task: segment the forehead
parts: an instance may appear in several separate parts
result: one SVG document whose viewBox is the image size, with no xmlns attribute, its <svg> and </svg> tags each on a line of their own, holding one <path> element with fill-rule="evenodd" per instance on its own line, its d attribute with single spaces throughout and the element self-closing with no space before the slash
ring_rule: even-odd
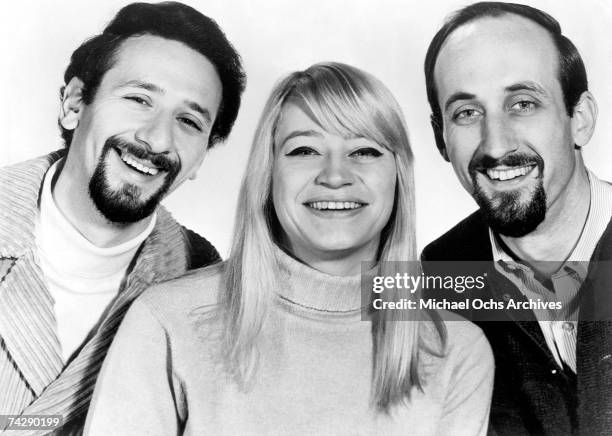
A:
<svg viewBox="0 0 612 436">
<path fill-rule="evenodd" d="M 145 34 L 128 38 L 122 43 L 114 57 L 114 63 L 104 76 L 101 86 L 118 86 L 127 81 L 137 80 L 154 84 L 165 90 L 176 91 L 186 94 L 184 98 L 216 98 L 220 99 L 222 87 L 219 77 L 214 66 L 206 57 L 181 42 L 152 35 Z"/>
<path fill-rule="evenodd" d="M 325 129 L 312 119 L 300 105 L 293 102 L 286 102 L 282 107 L 279 115 L 275 133 L 275 141 L 279 146 L 281 141 L 282 141 L 293 132 L 298 131 L 305 131 L 310 130 L 320 132 L 325 132 Z"/>
<path fill-rule="evenodd" d="M 455 92 L 466 92 L 478 95 L 477 90 L 502 89 L 515 83 L 531 81 L 539 84 L 546 89 L 555 88 L 560 92 L 560 86 L 558 78 L 559 56 L 551 36 L 545 29 L 536 23 L 523 17 L 512 14 L 507 14 L 497 17 L 486 17 L 472 21 L 460 27 L 450 34 L 440 50 L 434 71 L 434 77 L 441 104 L 445 97 Z"/>
</svg>

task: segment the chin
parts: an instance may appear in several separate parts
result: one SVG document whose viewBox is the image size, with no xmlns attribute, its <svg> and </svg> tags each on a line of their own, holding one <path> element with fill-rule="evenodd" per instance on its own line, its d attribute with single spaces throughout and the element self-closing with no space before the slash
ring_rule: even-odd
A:
<svg viewBox="0 0 612 436">
<path fill-rule="evenodd" d="M 519 238 L 525 236 L 533 231 L 545 220 L 547 199 L 546 194 L 542 185 L 538 184 L 533 192 L 527 198 L 519 191 L 513 191 L 499 195 L 492 199 L 485 195 L 477 191 L 475 199 L 486 218 L 489 225 L 495 232 L 508 237 Z"/>
<path fill-rule="evenodd" d="M 334 254 L 338 255 L 340 257 L 348 255 L 362 251 L 366 248 L 368 244 L 367 242 L 343 239 L 332 241 L 328 240 L 323 243 L 317 245 L 317 251 L 331 255 Z M 361 259 L 365 261 L 370 259 Z"/>
</svg>

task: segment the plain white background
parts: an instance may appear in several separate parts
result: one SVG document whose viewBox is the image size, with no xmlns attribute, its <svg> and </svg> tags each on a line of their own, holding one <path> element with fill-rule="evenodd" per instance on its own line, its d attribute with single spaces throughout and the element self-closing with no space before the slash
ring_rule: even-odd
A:
<svg viewBox="0 0 612 436">
<path fill-rule="evenodd" d="M 208 238 L 225 257 L 228 251 L 238 190 L 253 132 L 265 101 L 273 85 L 281 76 L 320 61 L 332 60 L 349 63 L 373 73 L 389 87 L 403 108 L 416 160 L 417 238 L 419 249 L 476 208 L 474 202 L 460 186 L 450 166 L 438 155 L 428 121 L 429 115 L 422 64 L 427 46 L 448 13 L 469 3 L 465 1 L 357 0 L 267 0 L 258 2 L 245 0 L 195 0 L 186 2 L 217 21 L 242 56 L 248 79 L 241 111 L 230 139 L 209 153 L 195 181 L 188 181 L 164 202 L 178 220 Z M 57 118 L 62 77 L 72 51 L 86 38 L 100 32 L 120 7 L 130 2 L 122 0 L 87 1 L 81 0 L 42 1 L 22 0 L 3 5 L 0 17 L 1 92 L 0 119 L 1 142 L 0 165 L 21 161 L 61 147 Z M 600 111 L 595 135 L 584 151 L 586 163 L 603 179 L 612 180 L 612 133 L 608 125 L 612 117 L 612 4 L 605 0 L 574 1 L 534 0 L 524 2 L 548 12 L 560 21 L 565 34 L 576 44 L 586 64 L 591 90 L 597 99 Z"/>
</svg>

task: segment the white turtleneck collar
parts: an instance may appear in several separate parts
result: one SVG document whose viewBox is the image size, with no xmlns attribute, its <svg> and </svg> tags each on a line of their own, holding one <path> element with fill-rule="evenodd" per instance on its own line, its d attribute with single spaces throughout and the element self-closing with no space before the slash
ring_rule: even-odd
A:
<svg viewBox="0 0 612 436">
<path fill-rule="evenodd" d="M 126 268 L 138 248 L 151 232 L 156 222 L 156 215 L 154 215 L 146 229 L 134 238 L 115 246 L 107 247 L 98 247 L 85 238 L 67 219 L 58 208 L 52 194 L 52 182 L 59 162 L 51 167 L 45 177 L 41 194 L 39 219 L 37 225 L 37 233 L 36 238 L 40 256 L 47 258 L 56 272 L 67 277 L 90 279 L 99 279 L 113 275 Z M 79 292 L 96 292 L 91 289 L 84 289 Z"/>
<path fill-rule="evenodd" d="M 95 326 L 108 304 L 117 294 L 129 265 L 141 244 L 149 235 L 155 226 L 156 216 L 153 216 L 145 230 L 134 238 L 115 246 L 101 248 L 91 243 L 69 222 L 57 205 L 52 194 L 52 181 L 58 167 L 58 161 L 50 168 L 45 177 L 40 198 L 39 214 L 36 224 L 36 234 L 37 254 L 46 283 L 54 302 L 54 307 L 57 324 L 57 331 L 65 361 L 79 347 L 93 326 Z"/>
</svg>

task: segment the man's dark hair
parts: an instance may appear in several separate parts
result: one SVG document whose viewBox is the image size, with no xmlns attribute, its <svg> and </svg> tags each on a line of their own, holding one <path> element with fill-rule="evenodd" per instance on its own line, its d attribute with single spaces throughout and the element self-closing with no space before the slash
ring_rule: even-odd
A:
<svg viewBox="0 0 612 436">
<path fill-rule="evenodd" d="M 70 63 L 65 71 L 64 78 L 65 85 L 74 77 L 81 79 L 84 84 L 82 99 L 85 104 L 91 104 L 104 75 L 116 63 L 116 55 L 123 42 L 130 37 L 148 34 L 183 43 L 206 57 L 214 66 L 222 84 L 222 98 L 216 119 L 212 127 L 209 140 L 209 147 L 227 138 L 231 130 L 237 116 L 246 80 L 239 55 L 233 47 L 215 21 L 205 16 L 191 7 L 177 2 L 165 2 L 157 4 L 133 3 L 121 9 L 100 35 L 93 37 L 85 42 L 73 52 Z M 71 144 L 73 131 L 63 128 L 60 123 L 63 138 L 67 148 Z M 60 90 L 63 96 L 64 87 Z"/>
<path fill-rule="evenodd" d="M 559 54 L 559 78 L 568 115 L 572 117 L 574 108 L 583 92 L 588 90 L 588 83 L 585 67 L 580 55 L 572 42 L 562 34 L 560 24 L 548 14 L 535 8 L 521 4 L 498 2 L 479 2 L 459 10 L 450 17 L 436 34 L 430 44 L 426 55 L 424 68 L 425 72 L 427 95 L 432 112 L 431 121 L 438 149 L 445 156 L 445 146 L 442 133 L 443 121 L 442 111 L 439 105 L 434 75 L 434 71 L 438 55 L 444 43 L 451 33 L 466 23 L 485 17 L 497 17 L 509 14 L 521 16 L 538 24 L 548 31 Z"/>
</svg>

